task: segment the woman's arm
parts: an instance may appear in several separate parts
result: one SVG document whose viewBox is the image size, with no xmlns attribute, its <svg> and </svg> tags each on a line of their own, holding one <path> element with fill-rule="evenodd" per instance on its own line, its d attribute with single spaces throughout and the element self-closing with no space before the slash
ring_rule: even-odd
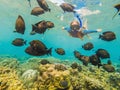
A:
<svg viewBox="0 0 120 90">
<path fill-rule="evenodd" d="M 82 30 L 83 35 L 84 34 L 88 34 L 92 33 L 101 32 L 103 30 L 101 29 L 97 29 L 95 30 Z"/>
</svg>

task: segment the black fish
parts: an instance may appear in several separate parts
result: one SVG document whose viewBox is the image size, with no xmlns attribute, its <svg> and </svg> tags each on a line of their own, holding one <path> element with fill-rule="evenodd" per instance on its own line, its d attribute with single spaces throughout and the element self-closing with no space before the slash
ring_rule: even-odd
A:
<svg viewBox="0 0 120 90">
<path fill-rule="evenodd" d="M 96 52 L 96 54 L 98 57 L 103 59 L 110 58 L 110 55 L 108 51 L 104 49 L 98 49 Z"/>
<path fill-rule="evenodd" d="M 74 56 L 79 59 L 81 58 L 81 53 L 79 51 L 75 50 L 74 52 Z"/>
<path fill-rule="evenodd" d="M 62 3 L 60 6 L 64 12 L 74 12 L 75 13 L 74 9 L 75 7 L 68 3 Z"/>
<path fill-rule="evenodd" d="M 26 45 L 26 41 L 24 39 L 20 38 L 17 38 L 13 40 L 12 43 L 13 45 L 17 46 L 21 46 Z"/>
<path fill-rule="evenodd" d="M 44 0 L 37 0 L 38 3 L 40 7 L 46 11 L 49 11 L 50 13 L 51 10 L 48 5 L 46 1 Z"/>
<path fill-rule="evenodd" d="M 65 55 L 65 50 L 61 48 L 57 48 L 56 50 L 55 48 L 55 52 L 60 55 Z"/>
<path fill-rule="evenodd" d="M 94 47 L 92 43 L 90 42 L 89 42 L 85 44 L 81 47 L 84 48 L 86 50 L 90 50 Z"/>
<path fill-rule="evenodd" d="M 30 46 L 26 48 L 25 52 L 28 54 L 35 56 L 41 56 L 47 54 L 47 55 L 51 55 L 52 49 L 53 48 L 48 49 L 44 43 L 38 40 L 33 40 L 30 42 Z"/>
<path fill-rule="evenodd" d="M 32 32 L 29 34 L 34 35 L 35 33 L 44 34 L 45 30 L 46 32 L 47 26 L 46 22 L 47 21 L 43 20 L 39 22 L 34 25 L 32 25 Z"/>
<path fill-rule="evenodd" d="M 120 11 L 120 4 L 118 4 L 114 6 L 115 9 L 116 7 L 117 11 L 113 17 L 112 16 L 112 20 Z"/>
<path fill-rule="evenodd" d="M 25 30 L 25 24 L 24 20 L 20 14 L 17 19 L 15 25 L 15 29 L 17 29 L 13 32 L 17 32 L 23 34 L 24 34 Z"/>
<path fill-rule="evenodd" d="M 93 55 L 91 55 L 90 58 L 90 63 L 95 66 L 98 66 L 98 69 L 101 65 L 102 66 L 100 58 L 95 54 Z"/>
<path fill-rule="evenodd" d="M 103 32 L 100 36 L 99 34 L 99 39 L 101 39 L 105 41 L 111 41 L 117 38 L 116 37 L 116 36 L 114 32 L 110 31 L 105 31 L 107 32 Z"/>
<path fill-rule="evenodd" d="M 39 15 L 44 14 L 44 10 L 43 9 L 39 7 L 36 7 L 32 9 L 31 14 L 32 15 L 38 16 Z"/>
</svg>

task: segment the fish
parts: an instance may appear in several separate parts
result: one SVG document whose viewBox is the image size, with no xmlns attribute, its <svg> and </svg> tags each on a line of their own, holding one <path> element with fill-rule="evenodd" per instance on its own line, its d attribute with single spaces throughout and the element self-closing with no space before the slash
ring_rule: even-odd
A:
<svg viewBox="0 0 120 90">
<path fill-rule="evenodd" d="M 34 25 L 32 25 L 32 32 L 29 34 L 33 35 L 37 33 L 41 34 L 45 34 L 43 33 L 45 32 L 47 28 L 46 22 L 47 21 L 43 20 L 39 22 Z"/>
<path fill-rule="evenodd" d="M 62 3 L 60 6 L 64 12 L 74 12 L 75 13 L 74 9 L 76 8 L 72 5 L 68 3 Z"/>
<path fill-rule="evenodd" d="M 60 55 L 65 55 L 65 50 L 61 48 L 57 48 L 56 50 L 55 48 L 55 52 Z"/>
<path fill-rule="evenodd" d="M 54 27 L 54 23 L 50 21 L 46 21 L 47 28 L 53 28 Z"/>
<path fill-rule="evenodd" d="M 91 42 L 89 42 L 85 44 L 81 47 L 85 49 L 83 50 L 90 50 L 95 47 L 93 45 Z"/>
<path fill-rule="evenodd" d="M 81 53 L 78 51 L 76 50 L 73 52 L 75 57 L 79 59 L 81 58 Z"/>
<path fill-rule="evenodd" d="M 95 54 L 93 55 L 91 55 L 90 58 L 90 63 L 95 66 L 98 66 L 98 69 L 101 65 L 102 66 L 100 58 Z"/>
<path fill-rule="evenodd" d="M 113 17 L 112 16 L 112 20 L 119 12 L 120 14 L 120 4 L 117 4 L 113 7 L 117 9 L 117 11 Z"/>
<path fill-rule="evenodd" d="M 99 49 L 96 51 L 96 55 L 101 58 L 103 59 L 110 58 L 110 55 L 108 51 L 104 49 Z"/>
<path fill-rule="evenodd" d="M 31 14 L 31 15 L 38 16 L 42 14 L 44 14 L 44 10 L 43 9 L 39 7 L 36 7 L 32 9 Z"/>
<path fill-rule="evenodd" d="M 52 52 L 52 48 L 50 48 L 48 49 L 44 43 L 42 41 L 38 40 L 32 40 L 29 44 L 31 45 L 29 46 L 25 49 L 25 51 L 26 53 L 34 56 L 42 56 L 47 54 L 48 55 L 53 55 L 51 54 Z"/>
<path fill-rule="evenodd" d="M 90 61 L 90 57 L 89 56 L 81 55 L 82 56 L 78 59 L 81 61 L 82 61 L 83 65 L 87 66 Z"/>
<path fill-rule="evenodd" d="M 37 33 L 42 34 L 44 34 L 46 30 L 54 27 L 54 23 L 50 21 L 47 21 L 44 20 L 40 21 L 37 23 L 33 25 L 32 26 L 32 30 L 30 34 L 33 35 Z"/>
<path fill-rule="evenodd" d="M 13 40 L 12 43 L 13 45 L 17 46 L 21 46 L 26 45 L 26 40 L 25 40 L 21 38 L 17 38 Z"/>
<path fill-rule="evenodd" d="M 46 1 L 47 0 L 37 0 L 38 3 L 40 7 L 46 11 L 49 11 L 50 13 L 51 10 L 48 5 Z"/>
<path fill-rule="evenodd" d="M 107 71 L 108 72 L 115 72 L 115 67 L 111 65 L 107 64 L 103 64 L 103 69 Z"/>
<path fill-rule="evenodd" d="M 15 29 L 17 30 L 13 31 L 21 34 L 24 34 L 25 30 L 25 24 L 24 20 L 20 14 L 17 19 L 15 25 Z"/>
<path fill-rule="evenodd" d="M 105 41 L 112 41 L 117 38 L 116 37 L 116 36 L 114 32 L 110 31 L 105 31 L 107 32 L 103 32 L 103 33 L 99 35 L 99 39 L 101 39 Z"/>
</svg>

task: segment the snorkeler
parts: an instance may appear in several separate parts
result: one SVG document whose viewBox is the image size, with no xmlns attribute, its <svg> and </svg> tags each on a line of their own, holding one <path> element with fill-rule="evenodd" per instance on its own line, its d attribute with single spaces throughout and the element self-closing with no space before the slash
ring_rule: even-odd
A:
<svg viewBox="0 0 120 90">
<path fill-rule="evenodd" d="M 86 35 L 90 38 L 88 35 L 88 34 L 97 32 L 101 32 L 101 29 L 92 30 L 88 30 L 87 25 L 87 19 L 84 23 L 84 25 L 82 25 L 82 22 L 78 14 L 76 13 L 74 13 L 74 14 L 77 19 L 78 20 L 74 20 L 70 23 L 70 27 L 69 28 L 67 27 L 68 28 L 62 27 L 62 29 L 68 31 L 70 35 L 70 36 L 78 38 L 83 39 L 84 36 Z"/>
</svg>

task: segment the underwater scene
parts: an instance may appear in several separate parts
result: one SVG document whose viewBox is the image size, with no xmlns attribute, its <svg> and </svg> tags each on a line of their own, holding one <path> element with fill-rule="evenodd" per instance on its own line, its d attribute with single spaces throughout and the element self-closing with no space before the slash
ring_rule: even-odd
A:
<svg viewBox="0 0 120 90">
<path fill-rule="evenodd" d="M 120 36 L 120 0 L 0 0 L 0 47 L 0 90 L 120 90 Z"/>
</svg>

